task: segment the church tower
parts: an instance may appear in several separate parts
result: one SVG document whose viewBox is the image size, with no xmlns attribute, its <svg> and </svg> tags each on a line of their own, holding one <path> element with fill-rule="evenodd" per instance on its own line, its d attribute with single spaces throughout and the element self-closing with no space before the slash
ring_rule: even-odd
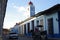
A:
<svg viewBox="0 0 60 40">
<path fill-rule="evenodd" d="M 35 7 L 31 1 L 28 3 L 28 16 L 31 17 L 34 15 L 35 15 Z"/>
</svg>

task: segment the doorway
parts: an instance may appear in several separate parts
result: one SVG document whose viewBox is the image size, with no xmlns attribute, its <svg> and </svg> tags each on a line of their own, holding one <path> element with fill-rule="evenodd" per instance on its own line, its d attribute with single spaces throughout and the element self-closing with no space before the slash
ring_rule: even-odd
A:
<svg viewBox="0 0 60 40">
<path fill-rule="evenodd" d="M 54 33 L 53 28 L 53 18 L 49 18 L 48 21 L 48 32 L 49 34 L 53 34 Z"/>
</svg>

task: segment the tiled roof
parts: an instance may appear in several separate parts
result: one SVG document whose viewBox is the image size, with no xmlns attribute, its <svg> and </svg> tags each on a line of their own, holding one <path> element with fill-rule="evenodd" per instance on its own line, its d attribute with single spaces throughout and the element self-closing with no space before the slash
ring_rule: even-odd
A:
<svg viewBox="0 0 60 40">
<path fill-rule="evenodd" d="M 19 22 L 19 24 L 21 24 L 35 17 L 31 17 L 29 18 L 28 18 L 23 21 Z"/>
</svg>

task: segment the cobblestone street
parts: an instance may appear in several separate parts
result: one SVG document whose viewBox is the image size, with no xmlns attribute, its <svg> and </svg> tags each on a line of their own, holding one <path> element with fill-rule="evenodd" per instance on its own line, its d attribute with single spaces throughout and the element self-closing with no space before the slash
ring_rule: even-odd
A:
<svg viewBox="0 0 60 40">
<path fill-rule="evenodd" d="M 15 40 L 33 40 L 33 38 L 32 37 L 28 37 L 24 36 L 25 37 L 19 37 L 19 39 L 14 39 Z M 60 40 L 60 38 L 49 38 L 46 40 Z M 37 40 L 38 40 L 38 39 L 37 38 Z M 40 39 L 39 38 L 39 40 L 40 40 Z M 12 40 L 13 40 L 13 39 L 12 39 Z"/>
<path fill-rule="evenodd" d="M 31 37 L 19 37 L 19 40 L 33 40 L 33 38 Z"/>
</svg>

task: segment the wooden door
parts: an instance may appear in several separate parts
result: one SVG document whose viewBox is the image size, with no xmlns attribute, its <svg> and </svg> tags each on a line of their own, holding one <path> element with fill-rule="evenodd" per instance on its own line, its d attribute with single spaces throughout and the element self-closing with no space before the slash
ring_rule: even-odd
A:
<svg viewBox="0 0 60 40">
<path fill-rule="evenodd" d="M 49 34 L 53 34 L 53 18 L 49 18 L 51 19 L 48 19 L 48 32 Z"/>
</svg>

